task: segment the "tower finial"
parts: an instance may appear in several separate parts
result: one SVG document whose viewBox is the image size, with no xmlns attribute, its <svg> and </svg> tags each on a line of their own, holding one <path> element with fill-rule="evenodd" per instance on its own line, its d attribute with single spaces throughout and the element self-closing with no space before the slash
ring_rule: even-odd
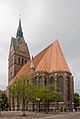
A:
<svg viewBox="0 0 80 119">
<path fill-rule="evenodd" d="M 21 15 L 20 13 L 19 20 L 19 25 L 17 30 L 16 39 L 18 36 L 23 37 L 23 34 L 21 24 Z"/>
<path fill-rule="evenodd" d="M 21 12 L 19 15 L 19 22 L 21 19 Z"/>
<path fill-rule="evenodd" d="M 21 19 L 21 12 L 19 16 Z"/>
<path fill-rule="evenodd" d="M 32 58 L 30 68 L 31 70 L 35 70 L 35 64 L 34 66 L 33 55 Z"/>
</svg>

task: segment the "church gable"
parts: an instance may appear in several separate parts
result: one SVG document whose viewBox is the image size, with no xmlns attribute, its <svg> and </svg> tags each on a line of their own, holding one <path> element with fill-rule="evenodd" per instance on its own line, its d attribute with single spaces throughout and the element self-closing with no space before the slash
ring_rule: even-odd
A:
<svg viewBox="0 0 80 119">
<path fill-rule="evenodd" d="M 27 45 L 23 39 L 22 39 L 18 45 L 17 50 L 16 48 L 16 52 L 20 52 L 28 54 L 28 50 Z"/>
</svg>

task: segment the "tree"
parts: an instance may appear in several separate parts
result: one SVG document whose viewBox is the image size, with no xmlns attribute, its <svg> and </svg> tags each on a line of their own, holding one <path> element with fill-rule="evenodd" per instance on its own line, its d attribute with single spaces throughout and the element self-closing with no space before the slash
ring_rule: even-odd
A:
<svg viewBox="0 0 80 119">
<path fill-rule="evenodd" d="M 9 87 L 10 95 L 11 100 L 12 98 L 12 110 L 16 110 L 14 108 L 14 101 L 16 97 L 16 88 L 14 84 L 13 86 Z M 16 80 L 17 80 L 17 79 L 16 78 Z M 18 97 L 17 96 L 17 98 L 18 98 Z"/>
<path fill-rule="evenodd" d="M 74 108 L 76 109 L 79 105 L 79 94 L 75 92 L 74 95 Z"/>
<path fill-rule="evenodd" d="M 20 77 L 16 77 L 15 82 L 14 80 L 13 86 L 9 88 L 11 96 L 14 100 L 15 97 L 17 100 L 18 107 L 17 105 L 18 108 L 19 106 L 19 99 L 23 100 L 22 101 L 23 117 L 24 115 L 25 117 L 25 104 L 28 99 L 28 95 L 29 91 L 28 91 L 30 83 L 29 82 L 29 78 L 27 76 L 23 75 Z"/>
<path fill-rule="evenodd" d="M 33 102 L 33 105 L 36 100 L 36 99 L 39 99 L 42 100 L 43 102 L 46 103 L 46 114 L 48 112 L 48 104 L 49 102 L 53 102 L 53 101 L 58 103 L 59 100 L 60 100 L 60 95 L 57 93 L 56 89 L 54 87 L 53 83 L 52 85 L 47 85 L 42 87 L 38 87 L 36 85 L 31 84 L 29 85 L 30 90 L 28 89 L 29 92 L 28 92 L 28 101 L 32 101 Z M 40 108 L 38 107 L 38 108 Z M 38 100 L 37 100 L 38 101 Z M 39 102 L 38 102 L 39 103 Z M 39 105 L 38 105 L 39 106 Z M 38 111 L 39 111 L 39 110 Z"/>
<path fill-rule="evenodd" d="M 46 113 L 48 113 L 48 102 L 51 102 L 49 101 L 54 102 L 58 102 L 60 100 L 60 96 L 57 92 L 56 89 L 55 89 L 53 84 L 49 84 L 51 85 L 47 85 L 43 87 L 41 87 L 40 99 L 46 102 Z"/>
<path fill-rule="evenodd" d="M 40 88 L 35 85 L 30 83 L 29 86 L 27 96 L 28 101 L 31 101 L 33 105 L 33 112 L 34 110 L 34 102 L 36 102 L 36 100 L 39 96 L 40 92 Z"/>
<path fill-rule="evenodd" d="M 0 108 L 3 112 L 3 110 L 7 110 L 8 108 L 8 99 L 5 93 L 1 93 L 3 94 L 0 94 Z"/>
<path fill-rule="evenodd" d="M 14 99 L 18 100 L 17 101 L 17 108 L 19 108 L 19 98 L 22 102 L 22 104 L 23 116 L 25 116 L 25 106 L 26 102 L 30 101 L 34 102 L 35 101 L 37 96 L 38 96 L 38 91 L 39 93 L 38 87 L 34 86 L 36 85 L 31 84 L 28 77 L 24 75 L 23 75 L 19 77 L 16 77 L 14 82 L 12 86 L 10 87 L 9 88 L 10 94 L 14 104 Z"/>
</svg>

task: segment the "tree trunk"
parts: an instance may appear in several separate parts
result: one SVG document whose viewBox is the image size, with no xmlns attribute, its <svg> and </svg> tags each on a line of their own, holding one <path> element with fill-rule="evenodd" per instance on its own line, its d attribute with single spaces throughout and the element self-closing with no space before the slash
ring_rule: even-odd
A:
<svg viewBox="0 0 80 119">
<path fill-rule="evenodd" d="M 26 109 L 28 112 L 28 100 L 26 103 Z"/>
<path fill-rule="evenodd" d="M 48 101 L 46 99 L 46 113 L 48 113 Z"/>
<path fill-rule="evenodd" d="M 1 108 L 0 110 L 0 117 L 1 115 Z"/>
<path fill-rule="evenodd" d="M 12 99 L 12 110 L 14 111 L 15 110 L 14 99 L 13 97 Z"/>
<path fill-rule="evenodd" d="M 17 98 L 17 111 L 19 111 L 19 98 Z"/>
<path fill-rule="evenodd" d="M 48 101 L 48 112 L 49 110 L 49 99 Z"/>
<path fill-rule="evenodd" d="M 23 99 L 23 106 L 22 104 L 23 109 L 22 107 L 23 112 L 23 116 L 26 116 L 25 111 L 25 99 Z"/>
<path fill-rule="evenodd" d="M 34 111 L 34 101 L 33 103 L 33 113 Z"/>
</svg>

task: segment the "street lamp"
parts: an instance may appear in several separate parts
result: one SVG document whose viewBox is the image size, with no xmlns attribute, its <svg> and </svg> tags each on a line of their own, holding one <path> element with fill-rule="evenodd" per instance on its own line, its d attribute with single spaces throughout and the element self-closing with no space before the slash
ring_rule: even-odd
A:
<svg viewBox="0 0 80 119">
<path fill-rule="evenodd" d="M 39 104 L 40 98 L 36 98 L 37 104 L 38 108 L 37 106 L 37 111 L 38 113 L 37 118 L 39 118 Z"/>
</svg>

